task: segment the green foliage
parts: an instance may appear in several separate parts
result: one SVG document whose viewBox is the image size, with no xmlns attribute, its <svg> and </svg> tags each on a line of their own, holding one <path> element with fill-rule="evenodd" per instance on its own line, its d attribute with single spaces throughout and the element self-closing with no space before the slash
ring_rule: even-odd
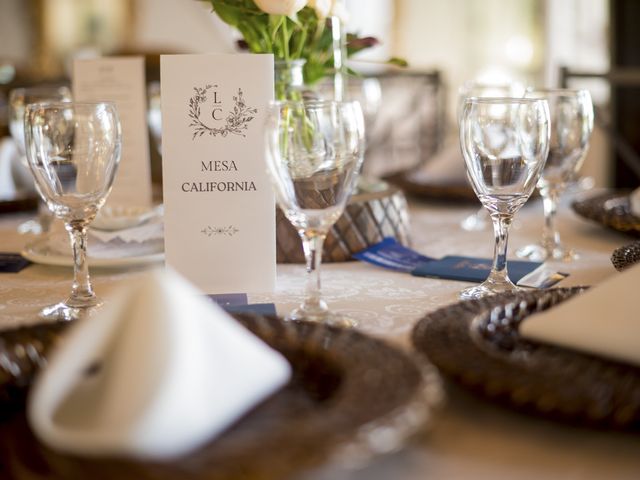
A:
<svg viewBox="0 0 640 480">
<path fill-rule="evenodd" d="M 237 29 L 247 44 L 249 51 L 256 53 L 273 53 L 276 59 L 288 61 L 298 59 L 305 59 L 304 75 L 306 84 L 313 84 L 328 74 L 333 72 L 333 57 L 331 28 L 327 25 L 328 20 L 318 18 L 314 9 L 306 6 L 293 17 L 267 14 L 260 10 L 253 0 L 200 0 L 210 4 L 221 20 Z M 357 35 L 347 34 L 347 56 L 353 55 L 376 44 L 377 40 L 369 38 L 360 39 Z M 407 64 L 400 59 L 392 59 L 388 62 L 395 65 Z"/>
</svg>

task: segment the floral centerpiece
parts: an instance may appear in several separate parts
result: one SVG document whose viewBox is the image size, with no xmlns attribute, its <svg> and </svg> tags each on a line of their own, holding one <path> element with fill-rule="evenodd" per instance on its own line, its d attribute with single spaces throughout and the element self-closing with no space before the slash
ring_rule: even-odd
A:
<svg viewBox="0 0 640 480">
<path fill-rule="evenodd" d="M 237 29 L 243 37 L 242 46 L 254 53 L 273 53 L 276 60 L 288 64 L 297 61 L 303 60 L 304 83 L 312 85 L 325 76 L 334 72 L 334 46 L 332 34 L 328 18 L 332 17 L 347 21 L 347 12 L 342 0 L 204 0 L 212 6 L 214 12 L 226 23 Z M 377 39 L 370 37 L 359 37 L 354 34 L 346 34 L 346 55 L 350 56 L 377 44 Z M 388 63 L 399 65 L 404 63 L 401 59 L 391 58 Z"/>
</svg>

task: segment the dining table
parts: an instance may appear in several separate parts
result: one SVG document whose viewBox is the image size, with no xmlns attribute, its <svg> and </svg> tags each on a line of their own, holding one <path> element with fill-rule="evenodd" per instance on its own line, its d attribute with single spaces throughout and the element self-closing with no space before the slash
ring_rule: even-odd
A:
<svg viewBox="0 0 640 480">
<path fill-rule="evenodd" d="M 640 479 L 640 435 L 636 432 L 601 430 L 567 424 L 514 411 L 476 396 L 447 378 L 443 378 L 443 400 L 431 412 L 425 425 L 397 451 L 356 462 L 329 462 L 297 476 L 306 480 L 347 480 L 498 479 L 523 480 L 547 478 L 560 479 Z M 411 332 L 416 323 L 427 314 L 457 302 L 459 292 L 470 283 L 414 276 L 357 261 L 322 264 L 322 290 L 330 308 L 355 320 L 358 330 L 412 353 Z M 449 255 L 466 255 L 491 258 L 493 251 L 493 233 L 489 230 L 468 232 L 460 228 L 460 221 L 478 209 L 479 204 L 449 202 L 445 199 L 430 200 L 410 198 L 408 203 L 411 229 L 411 247 L 424 255 L 437 258 Z M 557 287 L 596 285 L 617 273 L 609 259 L 614 249 L 630 242 L 631 238 L 580 217 L 570 209 L 571 196 L 566 197 L 558 214 L 558 224 L 564 241 L 580 254 L 579 260 L 570 263 L 548 262 L 549 267 L 569 274 Z M 18 273 L 0 273 L 0 329 L 7 329 L 39 322 L 38 312 L 43 306 L 60 301 L 70 289 L 72 268 L 33 263 Z M 277 264 L 276 291 L 249 294 L 249 303 L 275 303 L 278 314 L 284 315 L 300 303 L 304 295 L 304 266 L 300 264 Z M 543 218 L 541 200 L 532 198 L 516 216 L 510 233 L 509 250 L 511 259 L 519 247 L 538 241 L 541 237 Z M 141 278 L 152 268 L 163 268 L 162 263 L 121 266 L 90 269 L 96 293 L 107 300 L 125 281 Z M 20 252 L 35 237 L 30 234 L 19 234 L 17 227 L 34 213 L 21 213 L 0 215 L 0 252 Z M 238 268 L 252 269 L 239 258 Z M 592 191 L 576 195 L 593 195 Z"/>
</svg>

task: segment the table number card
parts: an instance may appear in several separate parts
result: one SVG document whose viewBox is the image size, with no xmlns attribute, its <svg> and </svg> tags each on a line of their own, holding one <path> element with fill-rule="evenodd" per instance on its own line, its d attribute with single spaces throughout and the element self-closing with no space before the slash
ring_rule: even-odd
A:
<svg viewBox="0 0 640 480">
<path fill-rule="evenodd" d="M 273 98 L 273 55 L 169 55 L 161 57 L 161 82 L 163 133 L 163 183 L 165 214 L 165 261 L 207 293 L 256 292 L 273 290 L 275 282 L 275 200 L 266 170 L 265 155 L 264 125 L 269 101 Z"/>
<path fill-rule="evenodd" d="M 112 190 L 107 201 L 107 205 L 121 205 L 149 207 L 152 203 L 148 132 L 146 118 L 146 96 L 144 62 L 142 57 L 108 57 L 95 59 L 78 59 L 73 62 L 73 96 L 75 101 L 111 101 L 116 103 L 121 123 L 123 140 L 120 165 Z"/>
</svg>

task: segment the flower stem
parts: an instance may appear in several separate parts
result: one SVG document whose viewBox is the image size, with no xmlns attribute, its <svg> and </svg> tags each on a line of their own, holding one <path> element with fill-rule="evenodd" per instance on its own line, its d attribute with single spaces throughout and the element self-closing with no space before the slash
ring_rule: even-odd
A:
<svg viewBox="0 0 640 480">
<path fill-rule="evenodd" d="M 287 61 L 291 60 L 290 59 L 289 48 L 289 35 L 287 25 L 287 19 L 285 18 L 282 24 L 283 47 L 283 51 L 284 59 Z"/>
</svg>

